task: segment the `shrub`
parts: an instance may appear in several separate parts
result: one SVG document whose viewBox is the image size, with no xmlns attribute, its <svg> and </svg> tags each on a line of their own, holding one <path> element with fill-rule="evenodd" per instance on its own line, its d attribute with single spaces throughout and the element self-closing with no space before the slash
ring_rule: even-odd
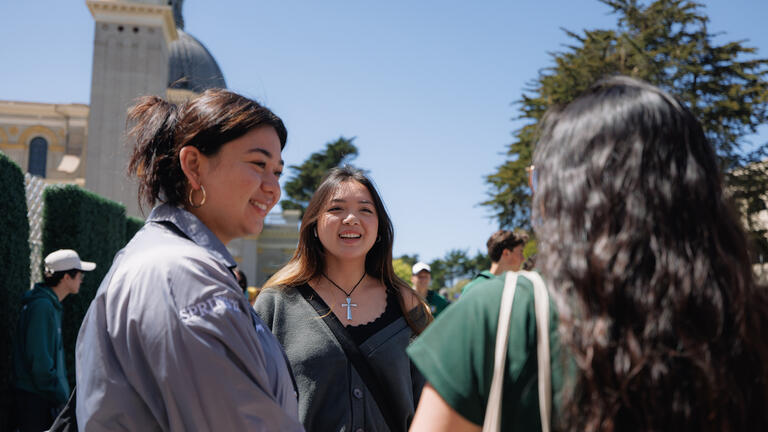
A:
<svg viewBox="0 0 768 432">
<path fill-rule="evenodd" d="M 0 153 L 0 189 L 5 193 L 0 203 L 0 262 L 3 266 L 0 276 L 0 430 L 8 430 L 8 426 L 12 391 L 11 386 L 12 365 L 11 361 L 12 341 L 17 322 L 21 297 L 30 285 L 29 275 L 30 263 L 29 231 L 24 176 L 20 168 L 6 156 Z"/>
</svg>

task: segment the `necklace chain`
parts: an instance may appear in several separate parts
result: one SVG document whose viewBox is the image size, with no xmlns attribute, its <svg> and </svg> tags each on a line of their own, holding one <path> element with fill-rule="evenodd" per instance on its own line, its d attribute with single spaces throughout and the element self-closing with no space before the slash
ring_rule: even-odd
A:
<svg viewBox="0 0 768 432">
<path fill-rule="evenodd" d="M 348 297 L 350 297 L 355 290 L 357 288 L 364 278 L 366 274 L 365 271 L 359 281 L 356 283 L 349 293 L 348 293 L 342 288 L 332 280 L 323 272 L 322 275 L 324 277 L 334 286 L 340 290 Z"/>
</svg>

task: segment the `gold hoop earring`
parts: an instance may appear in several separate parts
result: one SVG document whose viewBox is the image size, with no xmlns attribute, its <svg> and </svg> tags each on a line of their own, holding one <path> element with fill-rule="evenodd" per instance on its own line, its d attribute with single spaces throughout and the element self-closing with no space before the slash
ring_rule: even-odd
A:
<svg viewBox="0 0 768 432">
<path fill-rule="evenodd" d="M 200 189 L 202 192 L 202 198 L 199 204 L 196 205 L 193 200 L 193 194 L 195 191 L 194 189 L 190 189 L 190 192 L 188 198 L 189 205 L 193 208 L 199 208 L 203 206 L 205 204 L 206 200 L 206 192 L 202 184 L 200 185 Z"/>
</svg>

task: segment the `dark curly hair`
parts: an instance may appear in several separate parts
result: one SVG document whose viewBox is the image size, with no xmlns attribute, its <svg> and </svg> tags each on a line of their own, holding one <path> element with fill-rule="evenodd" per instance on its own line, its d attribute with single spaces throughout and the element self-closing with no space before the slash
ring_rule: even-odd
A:
<svg viewBox="0 0 768 432">
<path fill-rule="evenodd" d="M 136 142 L 127 172 L 138 179 L 138 197 L 140 205 L 145 203 L 151 206 L 158 201 L 175 205 L 184 204 L 187 192 L 187 179 L 182 170 L 179 158 L 181 149 L 186 146 L 194 146 L 205 156 L 213 156 L 227 143 L 243 136 L 254 129 L 265 126 L 274 127 L 283 149 L 287 140 L 287 131 L 281 119 L 268 109 L 255 101 L 225 89 L 209 89 L 188 102 L 178 105 L 170 103 L 156 96 L 141 97 L 128 113 L 128 122 L 134 124 L 128 135 Z"/>
<path fill-rule="evenodd" d="M 44 275 L 43 280 L 43 284 L 47 286 L 52 288 L 57 286 L 61 281 L 65 275 L 69 275 L 73 280 L 77 275 L 77 274 L 83 272 L 78 269 L 69 269 L 71 270 L 59 271 L 55 272 L 49 275 Z"/>
<path fill-rule="evenodd" d="M 745 235 L 724 194 L 715 154 L 695 116 L 681 103 L 655 86 L 627 77 L 614 77 L 600 82 L 567 106 L 546 114 L 533 160 L 540 176 L 533 204 L 534 226 L 540 242 L 538 264 L 548 279 L 561 313 L 562 338 L 575 362 L 577 380 L 563 403 L 559 428 L 576 431 L 747 431 L 768 430 L 768 304 L 764 289 L 756 286 L 753 278 Z"/>
</svg>

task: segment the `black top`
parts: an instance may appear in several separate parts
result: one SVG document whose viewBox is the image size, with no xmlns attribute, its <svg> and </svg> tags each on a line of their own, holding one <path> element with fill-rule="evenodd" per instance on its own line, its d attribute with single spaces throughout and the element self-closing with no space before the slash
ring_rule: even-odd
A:
<svg viewBox="0 0 768 432">
<path fill-rule="evenodd" d="M 403 315 L 397 297 L 389 287 L 386 291 L 386 307 L 383 313 L 377 318 L 369 323 L 353 326 L 345 326 L 352 338 L 358 346 L 364 342 L 370 337 L 378 332 L 396 320 Z"/>
<path fill-rule="evenodd" d="M 403 315 L 397 297 L 392 288 L 387 288 L 386 293 L 386 307 L 383 313 L 373 321 L 364 324 L 353 326 L 346 326 L 344 327 L 349 333 L 356 345 L 360 345 L 373 335 L 380 331 Z M 316 299 L 322 304 L 324 308 L 330 309 L 319 294 Z M 315 294 L 314 289 L 310 287 Z"/>
</svg>

